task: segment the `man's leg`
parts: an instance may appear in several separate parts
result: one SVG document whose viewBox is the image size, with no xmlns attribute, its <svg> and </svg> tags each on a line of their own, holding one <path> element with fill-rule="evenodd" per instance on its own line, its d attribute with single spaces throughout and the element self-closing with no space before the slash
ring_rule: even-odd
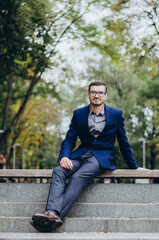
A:
<svg viewBox="0 0 159 240">
<path fill-rule="evenodd" d="M 50 190 L 48 195 L 48 199 L 47 203 L 46 210 L 43 214 L 37 214 L 33 215 L 30 224 L 40 231 L 47 231 L 47 229 L 45 228 L 51 229 L 51 225 L 54 224 L 54 227 L 61 226 L 62 222 L 59 216 L 60 214 L 63 202 L 63 198 L 65 189 L 66 179 L 70 176 L 80 168 L 81 163 L 80 159 L 76 159 L 78 160 L 72 160 L 73 166 L 72 170 L 65 169 L 60 166 L 56 167 L 53 172 L 52 181 L 50 186 Z"/>
<path fill-rule="evenodd" d="M 65 190 L 66 180 L 69 176 L 73 175 L 80 167 L 81 166 L 81 162 L 80 159 L 76 159 L 78 160 L 72 160 L 73 166 L 72 170 L 70 170 L 63 168 L 60 166 L 56 167 L 53 172 L 52 181 L 51 180 L 50 190 L 48 196 L 48 197 L 46 208 L 46 212 L 47 210 L 56 211 L 57 213 L 61 213 L 63 201 L 64 194 Z"/>
<path fill-rule="evenodd" d="M 104 168 L 102 168 L 98 161 L 95 157 L 91 152 L 88 152 L 82 156 L 81 157 L 82 164 L 80 168 L 74 173 L 70 179 L 69 183 L 66 190 L 63 198 L 63 202 L 62 211 L 60 215 L 61 219 L 63 219 L 67 214 L 67 213 L 77 199 L 79 195 L 86 185 L 90 184 L 92 182 L 93 178 L 100 174 L 104 171 Z"/>
</svg>

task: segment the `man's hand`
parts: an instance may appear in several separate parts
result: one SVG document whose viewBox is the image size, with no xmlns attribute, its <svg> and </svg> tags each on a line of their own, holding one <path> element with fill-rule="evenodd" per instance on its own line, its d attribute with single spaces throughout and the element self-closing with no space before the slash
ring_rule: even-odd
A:
<svg viewBox="0 0 159 240">
<path fill-rule="evenodd" d="M 60 162 L 60 166 L 66 169 L 72 170 L 73 166 L 72 161 L 67 157 L 63 157 Z"/>
</svg>

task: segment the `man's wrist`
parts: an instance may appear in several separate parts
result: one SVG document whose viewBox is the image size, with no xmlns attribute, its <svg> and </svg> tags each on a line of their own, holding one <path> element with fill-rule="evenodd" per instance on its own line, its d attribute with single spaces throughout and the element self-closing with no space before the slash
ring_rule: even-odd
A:
<svg viewBox="0 0 159 240">
<path fill-rule="evenodd" d="M 69 158 L 65 156 L 58 159 L 59 164 L 63 158 L 65 158 L 69 159 Z"/>
</svg>

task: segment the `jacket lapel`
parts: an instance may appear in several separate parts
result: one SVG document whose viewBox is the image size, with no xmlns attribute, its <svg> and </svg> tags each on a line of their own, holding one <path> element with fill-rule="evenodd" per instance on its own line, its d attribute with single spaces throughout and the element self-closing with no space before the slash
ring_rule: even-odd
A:
<svg viewBox="0 0 159 240">
<path fill-rule="evenodd" d="M 89 135 L 90 133 L 90 132 L 88 124 L 88 118 L 90 109 L 89 104 L 85 109 L 85 113 L 83 114 L 84 122 L 84 126 L 86 126 L 85 130 L 86 130 Z"/>
<path fill-rule="evenodd" d="M 105 105 L 106 115 L 106 122 L 105 129 L 108 127 L 111 121 L 111 108 Z"/>
</svg>

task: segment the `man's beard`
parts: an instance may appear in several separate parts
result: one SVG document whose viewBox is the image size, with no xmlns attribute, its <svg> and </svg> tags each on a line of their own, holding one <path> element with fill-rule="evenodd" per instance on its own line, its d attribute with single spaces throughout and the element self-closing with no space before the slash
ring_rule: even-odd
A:
<svg viewBox="0 0 159 240">
<path fill-rule="evenodd" d="M 91 102 L 92 105 L 95 106 L 99 106 L 103 105 L 103 102 L 99 103 L 95 103 Z"/>
</svg>

